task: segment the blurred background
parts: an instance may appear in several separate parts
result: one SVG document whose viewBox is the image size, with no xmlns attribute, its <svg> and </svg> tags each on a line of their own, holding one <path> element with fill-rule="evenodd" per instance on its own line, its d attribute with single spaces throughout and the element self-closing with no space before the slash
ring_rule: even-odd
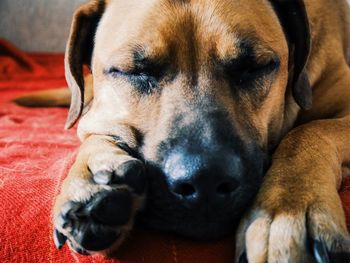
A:
<svg viewBox="0 0 350 263">
<path fill-rule="evenodd" d="M 64 51 L 73 11 L 81 4 L 88 0 L 0 0 L 0 37 L 5 38 L 20 48 L 26 51 L 37 51 L 60 52 Z"/>
<path fill-rule="evenodd" d="M 64 51 L 72 17 L 74 10 L 87 0 L 0 0 L 0 37 L 8 40 L 13 43 L 18 47 L 26 51 L 37 51 L 60 52 Z"/>
</svg>

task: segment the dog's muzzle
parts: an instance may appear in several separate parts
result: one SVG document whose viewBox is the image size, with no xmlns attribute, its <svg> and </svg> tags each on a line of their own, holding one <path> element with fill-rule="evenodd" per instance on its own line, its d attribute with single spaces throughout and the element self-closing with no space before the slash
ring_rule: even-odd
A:
<svg viewBox="0 0 350 263">
<path fill-rule="evenodd" d="M 147 207 L 142 217 L 145 223 L 157 229 L 174 232 L 187 236 L 197 238 L 217 238 L 231 233 L 236 226 L 237 221 L 256 193 L 260 185 L 264 169 L 265 155 L 259 147 L 252 143 L 246 143 L 235 134 L 232 126 L 221 113 L 210 114 L 204 123 L 194 123 L 183 126 L 177 124 L 168 140 L 161 143 L 159 149 L 159 160 L 155 162 L 149 162 L 147 166 L 149 179 L 149 186 Z"/>
</svg>

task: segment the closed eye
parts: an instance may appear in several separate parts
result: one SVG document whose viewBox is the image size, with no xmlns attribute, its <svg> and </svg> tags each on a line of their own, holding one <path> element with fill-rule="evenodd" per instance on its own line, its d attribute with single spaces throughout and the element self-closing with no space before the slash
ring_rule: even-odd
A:
<svg viewBox="0 0 350 263">
<path fill-rule="evenodd" d="M 280 64 L 279 59 L 275 58 L 271 58 L 266 61 L 262 62 L 258 62 L 254 60 L 249 59 L 242 61 L 238 63 L 229 64 L 226 68 L 227 75 L 229 76 L 231 80 L 238 84 L 245 84 L 249 82 L 258 80 L 263 77 L 267 76 L 274 72 L 278 69 Z"/>
<path fill-rule="evenodd" d="M 146 71 L 137 70 L 125 71 L 119 69 L 115 67 L 112 67 L 104 71 L 105 74 L 114 78 L 118 78 L 122 77 L 127 79 L 134 86 L 135 86 L 138 91 L 145 94 L 150 94 L 153 90 L 153 89 L 157 87 L 158 83 L 158 77 L 154 76 L 150 73 Z"/>
</svg>

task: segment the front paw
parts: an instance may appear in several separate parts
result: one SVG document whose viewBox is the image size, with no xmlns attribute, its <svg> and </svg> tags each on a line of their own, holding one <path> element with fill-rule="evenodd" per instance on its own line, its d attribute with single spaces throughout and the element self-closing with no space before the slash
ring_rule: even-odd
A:
<svg viewBox="0 0 350 263">
<path fill-rule="evenodd" d="M 57 198 L 54 210 L 54 240 L 57 248 L 61 248 L 67 240 L 72 249 L 81 254 L 90 254 L 97 253 L 108 255 L 119 246 L 133 226 L 134 218 L 136 214 L 143 206 L 145 188 L 146 184 L 144 174 L 144 167 L 140 160 L 124 156 L 113 160 L 113 158 L 101 159 L 93 159 L 85 166 L 78 163 L 71 171 L 67 179 L 64 183 L 61 193 Z"/>
<path fill-rule="evenodd" d="M 342 213 L 341 206 L 331 204 L 331 206 L 317 201 L 298 211 L 290 208 L 286 202 L 281 207 L 279 203 L 271 204 L 268 196 L 266 196 L 265 202 L 254 206 L 241 221 L 236 238 L 236 262 L 263 263 L 299 263 L 308 262 L 327 263 L 334 262 L 345 263 L 350 262 L 350 238 L 344 223 L 344 214 Z M 286 197 L 281 196 L 281 200 Z"/>
</svg>

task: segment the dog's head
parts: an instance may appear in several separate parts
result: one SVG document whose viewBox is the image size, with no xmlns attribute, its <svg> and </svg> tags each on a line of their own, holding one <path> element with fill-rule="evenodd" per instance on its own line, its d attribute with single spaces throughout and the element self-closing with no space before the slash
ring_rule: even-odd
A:
<svg viewBox="0 0 350 263">
<path fill-rule="evenodd" d="M 117 135 L 139 154 L 147 165 L 149 186 L 148 205 L 144 216 L 145 222 L 155 227 L 195 237 L 217 237 L 229 232 L 238 218 L 257 192 L 269 162 L 269 156 L 294 120 L 298 106 L 304 109 L 309 107 L 311 102 L 311 92 L 304 69 L 309 49 L 309 34 L 305 9 L 302 1 L 298 1 L 174 0 L 112 0 L 108 1 L 91 1 L 76 12 L 66 53 L 66 74 L 72 93 L 72 101 L 67 125 L 71 126 L 82 113 L 84 97 L 83 64 L 91 66 L 94 84 L 94 96 L 91 106 L 79 124 L 79 132 L 82 137 L 90 133 Z"/>
</svg>

